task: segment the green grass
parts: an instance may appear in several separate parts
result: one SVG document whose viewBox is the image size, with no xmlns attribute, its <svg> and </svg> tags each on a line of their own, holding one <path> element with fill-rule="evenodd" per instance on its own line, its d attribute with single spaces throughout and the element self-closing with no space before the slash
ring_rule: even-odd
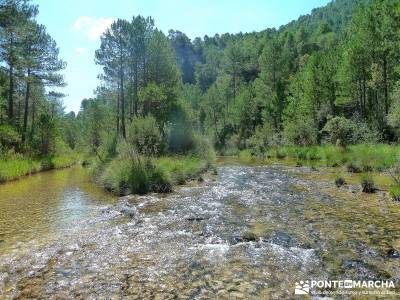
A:
<svg viewBox="0 0 400 300">
<path fill-rule="evenodd" d="M 268 161 L 263 161 L 252 155 L 249 150 L 243 150 L 239 155 L 238 159 L 241 163 L 253 165 L 256 164 L 270 164 L 278 161 L 290 166 L 299 166 L 304 165 L 316 168 L 322 168 L 324 172 L 318 172 L 316 176 L 309 179 L 323 179 L 336 182 L 339 177 L 349 184 L 357 185 L 364 182 L 367 185 L 371 183 L 375 186 L 382 190 L 388 190 L 394 199 L 400 199 L 400 187 L 394 184 L 393 179 L 386 173 L 400 164 L 400 145 L 376 144 L 349 145 L 346 149 L 332 145 L 328 145 L 304 147 L 289 146 L 270 149 L 267 153 Z M 336 173 L 340 171 L 340 176 Z M 368 174 L 368 180 L 365 179 Z"/>
<path fill-rule="evenodd" d="M 251 150 L 242 150 L 244 151 L 240 151 L 238 157 L 239 155 L 239 161 L 244 164 L 251 164 L 254 160 L 250 151 Z"/>
<path fill-rule="evenodd" d="M 398 201 L 400 201 L 400 185 L 396 184 L 394 184 L 389 187 L 389 193 L 393 200 Z"/>
<path fill-rule="evenodd" d="M 396 145 L 379 144 L 371 145 L 363 144 L 361 145 L 354 145 L 350 146 L 345 149 L 331 145 L 303 147 L 282 147 L 271 150 L 269 154 L 271 157 L 282 160 L 282 159 L 311 162 L 316 165 L 335 167 L 336 166 L 346 166 L 350 168 L 354 167 L 364 172 L 373 171 L 383 171 L 395 165 L 399 158 L 400 150 L 400 146 Z"/>
<path fill-rule="evenodd" d="M 33 159 L 21 157 L 10 158 L 6 160 L 0 160 L 0 182 L 3 182 L 12 180 L 17 179 L 20 177 L 36 173 L 42 171 L 52 169 L 62 168 L 70 166 L 74 164 L 77 160 L 77 155 L 70 155 L 68 156 L 55 156 Z"/>
<path fill-rule="evenodd" d="M 184 184 L 188 180 L 196 179 L 200 174 L 204 172 L 210 167 L 210 163 L 204 159 L 202 159 L 195 157 L 175 156 L 177 157 L 164 157 L 155 159 L 154 163 L 164 171 L 169 174 L 174 184 Z"/>
<path fill-rule="evenodd" d="M 210 167 L 210 163 L 206 160 L 195 157 L 183 156 L 171 156 L 152 159 L 143 157 L 138 155 L 134 155 L 130 157 L 118 157 L 105 164 L 98 164 L 95 171 L 98 182 L 109 191 L 120 196 L 131 194 L 144 194 L 150 192 L 171 192 L 173 185 L 183 184 L 189 180 L 197 178 Z"/>
</svg>

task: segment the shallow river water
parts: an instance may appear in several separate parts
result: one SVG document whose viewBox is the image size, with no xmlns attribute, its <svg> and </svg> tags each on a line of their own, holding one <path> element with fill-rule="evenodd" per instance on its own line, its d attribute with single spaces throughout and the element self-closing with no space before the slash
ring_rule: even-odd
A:
<svg viewBox="0 0 400 300">
<path fill-rule="evenodd" d="M 84 169 L 78 168 L 44 173 L 0 186 L 0 298 L 85 299 L 294 299 L 295 282 L 303 280 L 391 280 L 400 285 L 400 206 L 381 194 L 368 196 L 347 188 L 338 191 L 329 184 L 302 179 L 281 167 L 222 166 L 218 170 L 218 175 L 200 183 L 177 188 L 176 192 L 168 195 L 148 195 L 116 199 L 96 188 L 90 181 Z M 395 294 L 387 297 L 396 299 Z M 348 296 L 334 296 L 344 299 Z"/>
</svg>

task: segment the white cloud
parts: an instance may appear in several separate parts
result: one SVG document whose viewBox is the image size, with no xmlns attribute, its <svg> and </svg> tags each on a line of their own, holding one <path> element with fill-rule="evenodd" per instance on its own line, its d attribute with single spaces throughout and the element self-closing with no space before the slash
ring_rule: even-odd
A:
<svg viewBox="0 0 400 300">
<path fill-rule="evenodd" d="M 73 27 L 76 31 L 80 31 L 85 33 L 90 40 L 95 40 L 99 38 L 106 29 L 110 27 L 110 26 L 114 20 L 114 19 L 110 18 L 96 17 L 85 16 L 81 16 L 76 19 L 74 23 Z"/>
<path fill-rule="evenodd" d="M 83 54 L 87 51 L 85 50 L 87 49 L 79 47 L 74 50 L 79 54 Z"/>
</svg>

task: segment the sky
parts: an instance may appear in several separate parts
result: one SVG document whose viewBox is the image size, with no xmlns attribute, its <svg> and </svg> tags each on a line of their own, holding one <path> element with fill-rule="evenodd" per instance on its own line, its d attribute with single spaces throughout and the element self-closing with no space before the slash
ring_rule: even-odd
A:
<svg viewBox="0 0 400 300">
<path fill-rule="evenodd" d="M 301 15 L 308 14 L 314 8 L 326 5 L 330 0 L 106 0 L 33 0 L 32 2 L 39 5 L 38 22 L 45 25 L 49 34 L 54 38 L 60 49 L 60 57 L 67 62 L 67 68 L 63 71 L 67 85 L 62 91 L 67 95 L 63 101 L 67 112 L 72 111 L 79 112 L 81 99 L 92 97 L 94 89 L 100 84 L 97 75 L 101 73 L 101 67 L 96 65 L 94 61 L 94 51 L 100 47 L 100 36 L 113 21 L 118 18 L 131 19 L 133 15 L 151 16 L 155 21 L 155 26 L 167 34 L 170 29 L 182 31 L 190 38 L 201 37 L 205 35 L 213 36 L 215 34 L 260 31 L 267 28 L 278 27 L 296 19 Z"/>
</svg>

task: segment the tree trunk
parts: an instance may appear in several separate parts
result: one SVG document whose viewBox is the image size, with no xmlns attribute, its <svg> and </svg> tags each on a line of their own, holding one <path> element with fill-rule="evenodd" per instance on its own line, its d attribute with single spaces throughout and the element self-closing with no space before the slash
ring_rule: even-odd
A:
<svg viewBox="0 0 400 300">
<path fill-rule="evenodd" d="M 124 85 L 123 62 L 123 56 L 122 58 L 123 52 L 122 45 L 120 45 L 120 85 L 121 111 L 122 135 L 124 139 L 126 139 L 125 124 L 125 108 L 124 89 Z M 120 43 L 122 43 L 122 40 L 120 36 Z"/>
<path fill-rule="evenodd" d="M 117 137 L 119 137 L 120 133 L 120 98 L 119 87 L 119 83 L 118 86 L 117 100 L 117 104 L 116 121 L 116 125 Z"/>
<path fill-rule="evenodd" d="M 35 124 L 36 104 L 35 97 L 33 97 L 32 102 L 32 108 L 31 125 L 31 129 L 30 138 L 32 141 L 34 136 L 35 130 Z"/>
<path fill-rule="evenodd" d="M 388 91 L 387 66 L 387 59 L 385 55 L 383 62 L 383 71 L 384 79 L 383 77 L 384 83 L 384 94 L 385 102 L 384 100 L 385 108 L 385 113 L 387 116 L 389 109 L 389 100 Z"/>
<path fill-rule="evenodd" d="M 13 121 L 14 117 L 13 106 L 14 105 L 13 100 L 14 85 L 13 70 L 13 65 L 11 62 L 9 70 L 9 82 L 8 101 L 8 118 L 10 123 L 12 124 L 14 120 Z"/>
<path fill-rule="evenodd" d="M 136 56 L 135 61 L 135 68 L 134 73 L 135 71 L 134 78 L 134 113 L 136 117 L 138 113 L 138 78 L 138 61 Z"/>
<path fill-rule="evenodd" d="M 29 105 L 30 87 L 30 83 L 29 79 L 30 73 L 30 69 L 28 69 L 27 75 L 26 90 L 25 99 L 24 110 L 23 129 L 22 140 L 22 144 L 24 144 L 26 140 L 27 132 L 28 121 Z"/>
</svg>

